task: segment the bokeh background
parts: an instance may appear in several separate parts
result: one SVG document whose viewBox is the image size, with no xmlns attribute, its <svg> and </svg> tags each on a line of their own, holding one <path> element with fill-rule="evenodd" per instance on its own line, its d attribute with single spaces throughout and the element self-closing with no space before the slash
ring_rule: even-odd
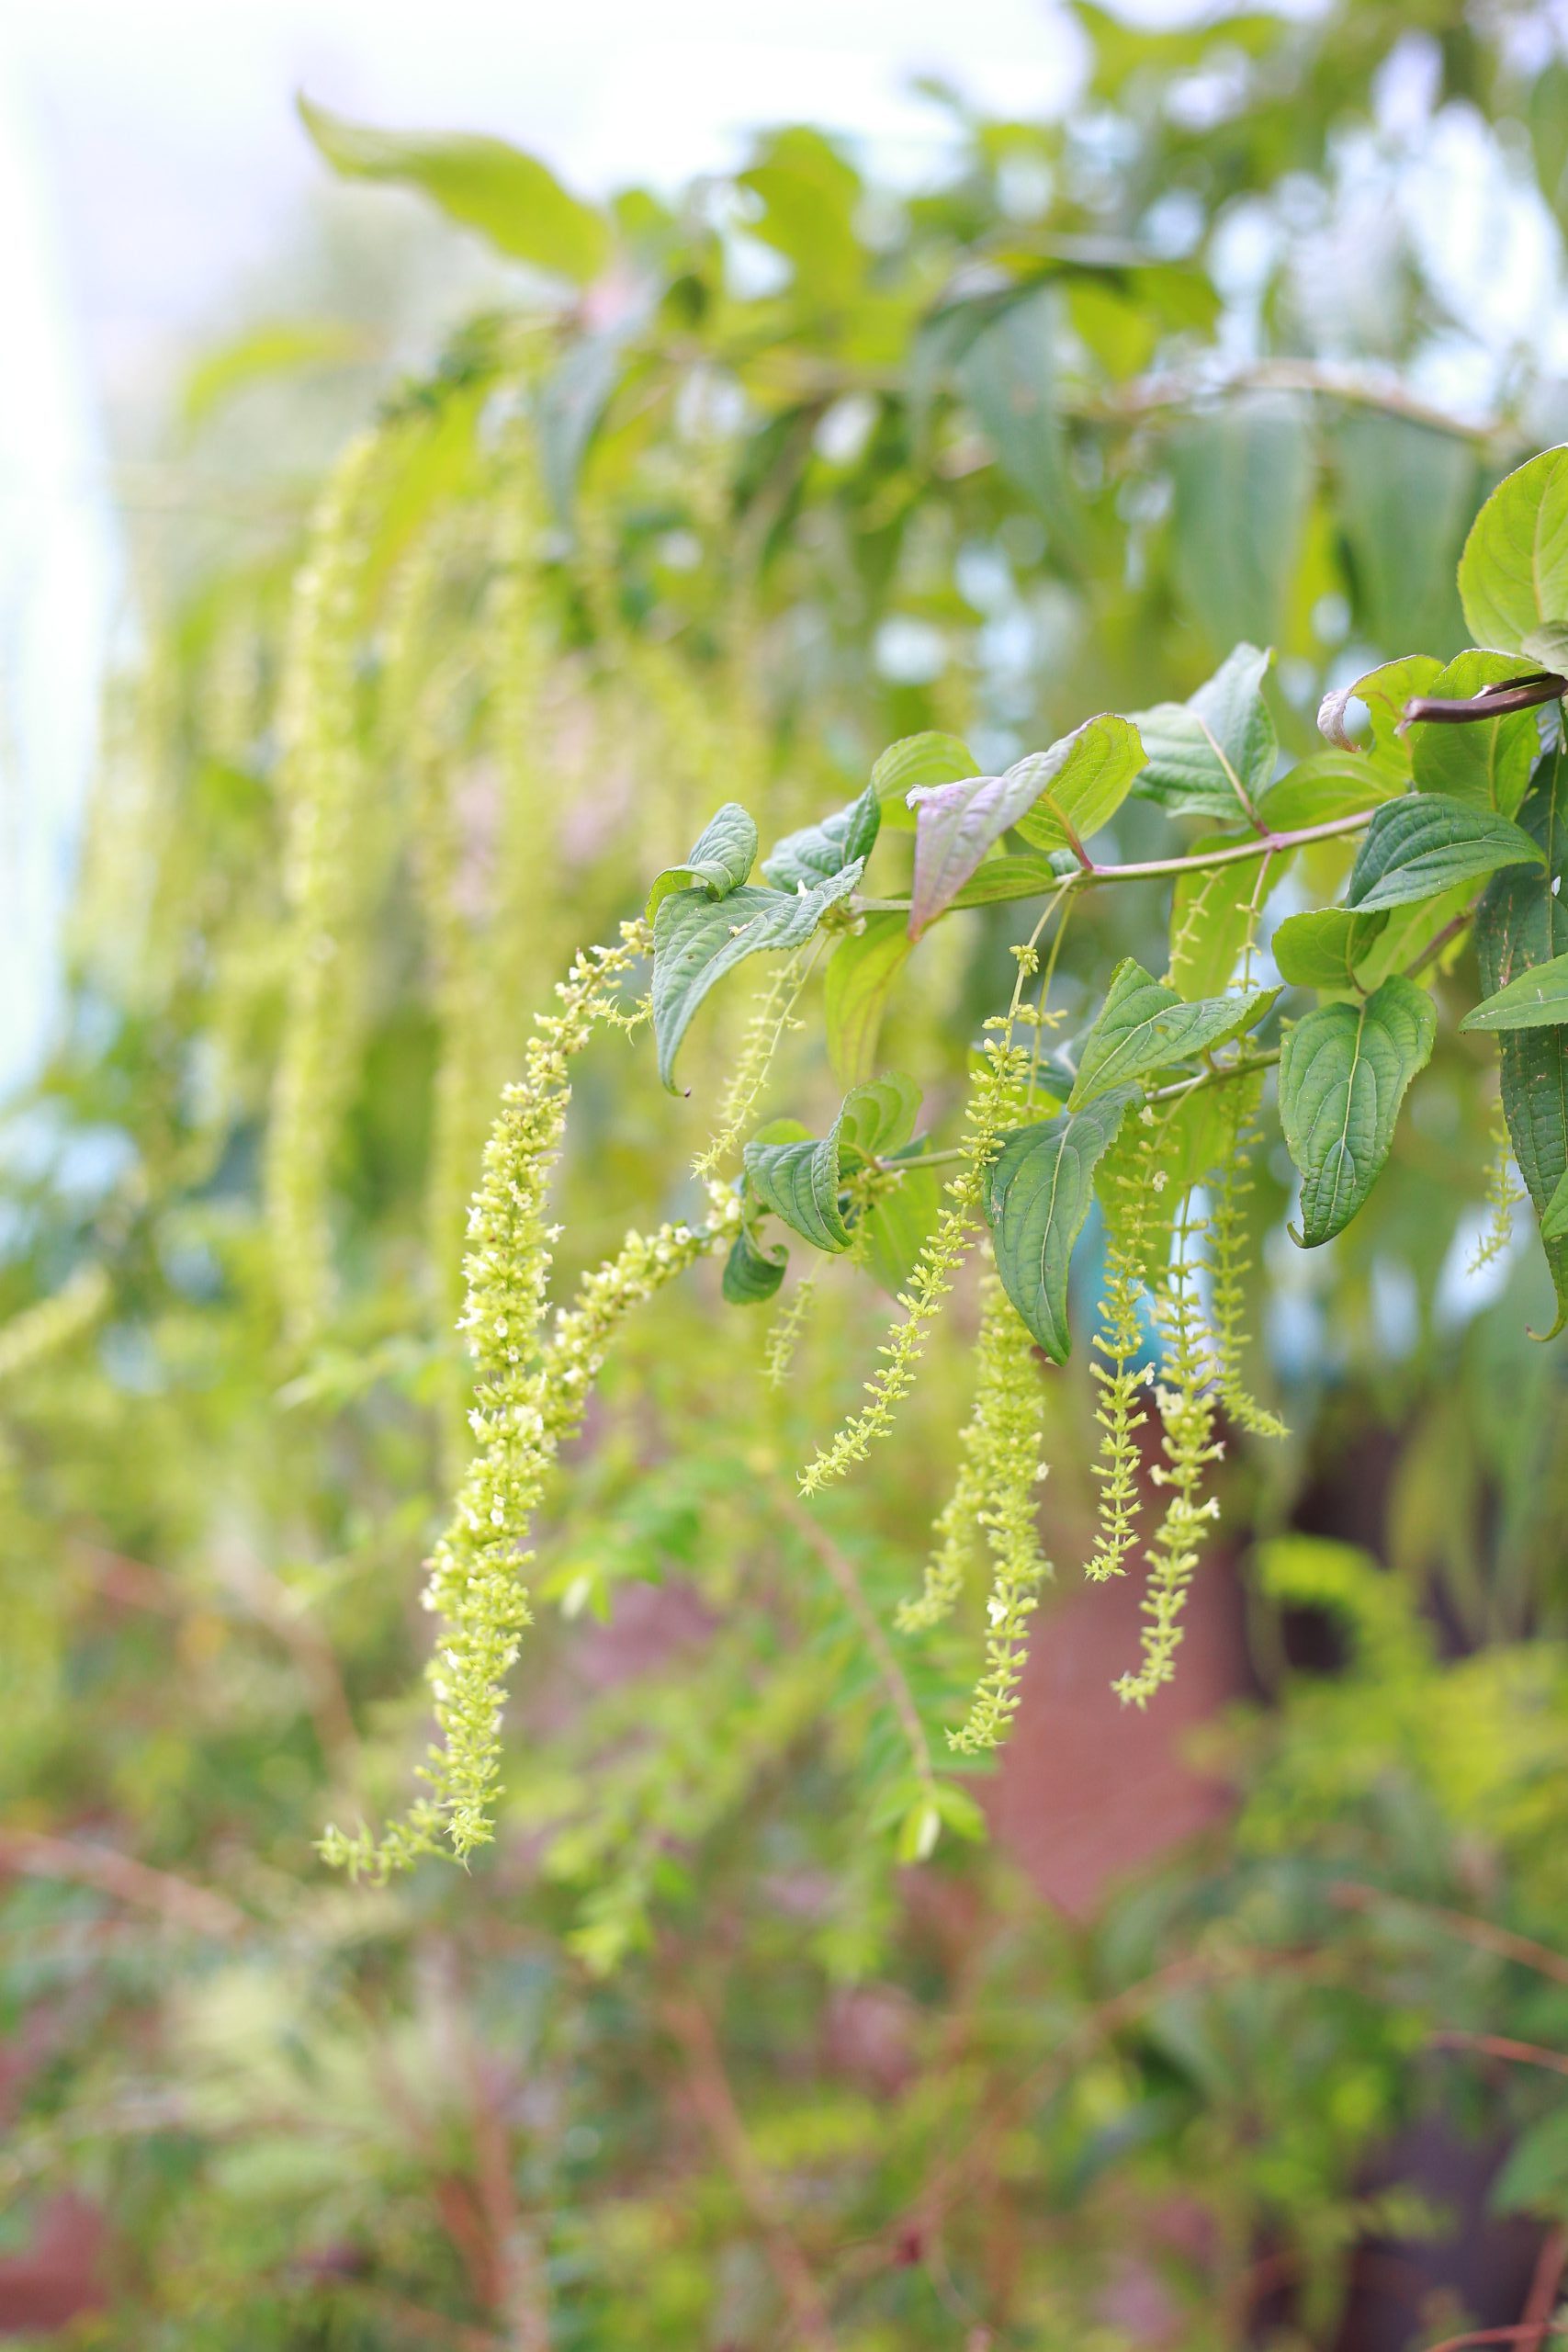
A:
<svg viewBox="0 0 1568 2352">
<path fill-rule="evenodd" d="M 1551 6 L 1370 0 L 1280 16 L 975 5 L 670 7 L 23 6 L 0 22 L 0 775 L 4 787 L 0 1404 L 0 1988 L 6 2035 L 0 2333 L 62 2346 L 990 2347 L 1393 2352 L 1494 2328 L 1548 2342 L 1568 2255 L 1568 1616 L 1562 1358 L 1529 1213 L 1511 1220 L 1491 1048 L 1446 1033 L 1371 1207 L 1309 1261 L 1285 1239 L 1289 1168 L 1258 1163 L 1247 1315 L 1284 1444 L 1229 1433 L 1221 1522 L 1171 1693 L 1130 1715 L 1109 1691 L 1136 1643 L 1136 1589 L 1081 1590 L 1094 1429 L 1084 1350 L 1054 1388 L 1043 1532 L 1059 1567 L 1002 1769 L 962 1781 L 934 1853 L 911 1846 L 907 1700 L 938 1758 L 978 1656 L 980 1609 L 885 1673 L 864 1634 L 917 1580 L 967 1406 L 976 1301 L 965 1281 L 896 1438 L 815 1521 L 799 1518 L 791 1474 L 855 1397 L 890 1309 L 869 1283 L 790 1279 L 788 1375 L 774 1310 L 726 1310 L 707 1270 L 631 1329 L 542 1521 L 498 1842 L 474 1867 L 354 1887 L 321 1866 L 320 1830 L 397 1809 L 425 1742 L 420 1569 L 465 1445 L 457 1311 L 464 1207 L 497 1093 L 567 957 L 632 910 L 721 799 L 744 799 L 770 839 L 853 796 L 889 741 L 942 728 L 996 766 L 1082 719 L 1191 691 L 1239 636 L 1278 647 L 1269 692 L 1287 761 L 1310 753 L 1319 695 L 1398 653 L 1461 650 L 1453 562 L 1490 483 L 1568 429 L 1568 25 Z M 689 1170 L 743 1038 L 744 999 L 693 1033 L 681 1102 L 614 1039 L 586 1064 L 561 1192 L 568 1284 L 636 1222 L 690 1212 Z M 335 176 L 295 114 L 298 89 L 356 122 L 490 131 L 542 158 L 605 222 L 613 260 L 573 283 L 462 229 L 410 188 Z M 1011 980 L 1008 909 L 932 934 L 882 1042 L 951 1127 L 976 1034 Z M 1156 958 L 1167 910 L 1155 893 L 1078 923 L 1059 981 L 1075 1023 L 1121 954 Z M 785 1042 L 767 1104 L 822 1126 L 842 1091 L 811 1026 Z M 335 794 L 336 845 L 302 865 L 289 832 L 309 790 Z M 1333 844 L 1290 880 L 1276 911 L 1339 887 Z M 1168 820 L 1128 804 L 1126 855 L 1170 844 Z M 1087 1329 L 1101 1261 L 1090 1230 L 1075 1306 Z"/>
</svg>

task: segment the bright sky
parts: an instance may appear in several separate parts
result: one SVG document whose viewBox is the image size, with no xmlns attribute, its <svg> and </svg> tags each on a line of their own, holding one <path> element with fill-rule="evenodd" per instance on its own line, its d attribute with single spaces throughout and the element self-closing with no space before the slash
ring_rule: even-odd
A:
<svg viewBox="0 0 1568 2352">
<path fill-rule="evenodd" d="M 755 123 L 803 118 L 842 128 L 870 141 L 884 170 L 917 170 L 941 139 L 941 117 L 908 91 L 914 74 L 938 72 L 991 109 L 1032 113 L 1061 102 L 1074 83 L 1078 35 L 1055 0 L 8 0 L 13 69 L 47 161 L 80 304 L 96 354 L 118 368 L 144 332 L 190 324 L 267 250 L 320 168 L 293 120 L 290 94 L 301 85 L 336 109 L 388 124 L 491 130 L 543 154 L 572 183 L 592 191 L 644 178 L 666 186 L 733 159 L 741 133 Z"/>
<path fill-rule="evenodd" d="M 300 86 L 339 110 L 391 125 L 488 129 L 536 151 L 585 192 L 645 180 L 666 186 L 731 161 L 747 127 L 807 118 L 859 135 L 886 172 L 916 174 L 941 140 L 940 116 L 908 90 L 914 74 L 940 73 L 987 108 L 1031 113 L 1061 102 L 1073 84 L 1077 39 L 1053 0 L 8 0 L 0 12 L 0 315 L 28 366 L 0 368 L 0 1094 L 34 1063 L 52 1015 L 55 946 L 95 741 L 97 680 L 125 593 L 103 456 L 102 395 L 167 385 L 176 356 L 211 326 L 228 327 L 235 288 L 281 248 L 322 172 L 294 119 L 291 96 Z"/>
</svg>

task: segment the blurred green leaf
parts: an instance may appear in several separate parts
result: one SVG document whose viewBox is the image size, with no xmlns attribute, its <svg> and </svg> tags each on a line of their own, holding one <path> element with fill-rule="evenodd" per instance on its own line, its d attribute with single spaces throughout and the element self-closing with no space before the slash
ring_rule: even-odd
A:
<svg viewBox="0 0 1568 2352">
<path fill-rule="evenodd" d="M 1287 1147 L 1302 1179 L 1300 1246 L 1317 1248 L 1341 1232 L 1363 1205 L 1387 1160 L 1404 1093 L 1430 1056 L 1436 1034 L 1436 1015 L 1429 998 L 1411 981 L 1393 975 L 1363 1005 L 1324 1004 L 1285 1035 L 1280 1066 L 1280 1107 Z"/>
<path fill-rule="evenodd" d="M 482 234 L 503 254 L 580 285 L 597 276 L 610 258 L 610 231 L 602 213 L 570 195 L 544 164 L 502 140 L 465 133 L 408 133 L 381 130 L 335 115 L 301 96 L 298 102 L 301 120 L 321 154 L 342 175 L 409 185 L 432 199 L 454 220 Z"/>
</svg>

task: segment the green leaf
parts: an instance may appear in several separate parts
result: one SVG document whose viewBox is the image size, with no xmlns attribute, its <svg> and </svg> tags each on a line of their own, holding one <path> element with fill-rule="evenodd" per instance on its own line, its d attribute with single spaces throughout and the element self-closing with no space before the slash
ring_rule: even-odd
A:
<svg viewBox="0 0 1568 2352">
<path fill-rule="evenodd" d="M 1494 1031 L 1556 1026 L 1568 1021 L 1568 955 L 1561 956 L 1521 972 L 1505 987 L 1483 1001 L 1462 1018 L 1459 1025 L 1463 1031 Z"/>
<path fill-rule="evenodd" d="M 1541 453 L 1506 477 L 1484 502 L 1468 535 L 1459 567 L 1459 585 L 1467 625 L 1477 644 L 1522 652 L 1526 638 L 1545 624 L 1568 620 L 1568 448 L 1557 447 Z"/>
<path fill-rule="evenodd" d="M 1542 668 L 1568 675 L 1568 622 L 1548 622 L 1527 633 L 1523 641 L 1523 652 Z"/>
<path fill-rule="evenodd" d="M 920 1091 L 900 1073 L 888 1073 L 851 1089 L 827 1136 L 775 1141 L 759 1137 L 745 1147 L 744 1160 L 747 1188 L 755 1199 L 818 1249 L 838 1253 L 850 1246 L 852 1236 L 838 1203 L 847 1171 L 890 1154 L 908 1142 L 919 1108 Z"/>
<path fill-rule="evenodd" d="M 1512 818 L 1522 801 L 1540 750 L 1539 711 L 1530 707 L 1493 719 L 1470 723 L 1416 722 L 1408 729 L 1416 786 Z M 1529 674 L 1540 665 L 1526 658 L 1472 650 L 1456 657 L 1425 692 L 1442 698 L 1471 699 L 1483 685 Z"/>
<path fill-rule="evenodd" d="M 1347 889 L 1347 905 L 1365 911 L 1430 898 L 1463 880 L 1479 878 L 1501 867 L 1522 863 L 1539 864 L 1542 854 L 1529 836 L 1507 820 L 1437 794 L 1406 794 L 1377 808 L 1355 862 Z"/>
<path fill-rule="evenodd" d="M 579 485 L 584 460 L 619 379 L 631 331 L 624 324 L 574 340 L 555 367 L 539 381 L 535 402 L 541 473 L 556 519 L 564 530 L 571 532 Z"/>
<path fill-rule="evenodd" d="M 918 788 L 910 797 L 917 806 L 918 824 L 908 931 L 913 941 L 948 908 L 994 845 L 1031 805 L 1041 788 L 1029 761 L 998 776 L 976 776 L 940 786 Z"/>
<path fill-rule="evenodd" d="M 1540 1227 L 1543 1241 L 1548 1242 L 1568 1236 L 1568 1171 L 1560 1180 L 1540 1218 Z"/>
<path fill-rule="evenodd" d="M 992 1234 L 997 1271 L 1009 1297 L 1032 1336 L 1053 1361 L 1065 1363 L 1070 1351 L 1066 1295 L 1072 1250 L 1092 1201 L 1094 1171 L 1138 1091 L 1130 1086 L 1101 1097 L 1082 1111 L 1066 1113 L 1011 1135 L 987 1175 L 986 1215 Z"/>
<path fill-rule="evenodd" d="M 1398 797 L 1405 788 L 1406 777 L 1362 753 L 1329 751 L 1303 759 L 1263 795 L 1258 808 L 1268 828 L 1283 832 L 1331 821 L 1373 808 L 1384 801 Z"/>
<path fill-rule="evenodd" d="M 1179 597 L 1216 648 L 1248 634 L 1275 639 L 1281 632 L 1304 538 L 1313 492 L 1313 447 L 1305 413 L 1294 401 L 1268 397 L 1229 403 L 1217 414 L 1191 423 L 1171 437 L 1174 500 L 1170 538 L 1172 572 Z"/>
<path fill-rule="evenodd" d="M 1043 896 L 1054 891 L 1066 874 L 1079 863 L 1069 852 L 1044 856 L 1034 853 L 987 858 L 949 903 L 953 910 Z"/>
<path fill-rule="evenodd" d="M 1489 2201 L 1495 2210 L 1503 2213 L 1539 2210 L 1557 2220 L 1561 2215 L 1564 2189 L 1568 2188 L 1568 2109 L 1558 2107 L 1525 2129 L 1517 2138 L 1492 2188 Z"/>
<path fill-rule="evenodd" d="M 326 161 L 344 176 L 396 182 L 414 187 L 435 202 L 450 218 L 485 236 L 502 253 L 552 275 L 583 285 L 602 271 L 609 258 L 612 235 L 602 213 L 570 195 L 541 162 L 499 139 L 461 133 L 401 133 L 355 124 L 300 96 L 298 107 L 306 130 Z"/>
<path fill-rule="evenodd" d="M 882 752 L 872 770 L 871 784 L 883 811 L 883 822 L 893 830 L 914 831 L 917 820 L 908 801 L 910 791 L 979 775 L 978 764 L 968 748 L 958 738 L 938 731 L 927 731 L 897 741 Z"/>
<path fill-rule="evenodd" d="M 1290 985 L 1343 992 L 1354 987 L 1357 964 L 1385 928 L 1389 919 L 1386 910 L 1363 914 L 1344 907 L 1305 911 L 1282 921 L 1272 936 L 1272 954 L 1281 976 Z"/>
<path fill-rule="evenodd" d="M 652 885 L 645 912 L 651 921 L 664 899 L 673 892 L 699 887 L 711 900 L 723 900 L 747 880 L 756 855 L 759 836 L 754 821 L 739 803 L 725 803 L 706 826 L 682 865 L 662 870 Z"/>
<path fill-rule="evenodd" d="M 1405 969 L 1432 944 L 1441 933 L 1471 910 L 1475 899 L 1474 881 L 1467 880 L 1431 899 L 1409 902 L 1386 910 L 1386 925 L 1358 956 L 1357 986 L 1369 994 L 1393 973 Z M 1458 933 L 1421 982 L 1423 986 L 1459 952 L 1463 943 Z"/>
<path fill-rule="evenodd" d="M 973 339 L 953 369 L 959 389 L 990 444 L 1001 471 L 1043 513 L 1059 523 L 1072 503 L 1064 466 L 1061 425 L 1055 401 L 1055 293 L 1049 286 L 1011 300 Z"/>
<path fill-rule="evenodd" d="M 920 1252 L 937 1225 L 943 1199 L 939 1171 L 921 1166 L 919 1156 L 903 1156 L 903 1171 L 897 1182 L 877 1195 L 864 1220 L 865 1263 L 874 1281 L 895 1299 L 905 1290 Z"/>
<path fill-rule="evenodd" d="M 277 375 L 362 365 L 375 356 L 375 341 L 366 326 L 339 319 L 276 319 L 255 324 L 204 351 L 186 379 L 180 397 L 180 421 L 189 431 L 197 428 L 232 398 Z"/>
<path fill-rule="evenodd" d="M 852 1238 L 839 1207 L 840 1179 L 837 1125 L 826 1138 L 778 1143 L 752 1141 L 744 1148 L 745 1183 L 753 1199 L 818 1250 L 834 1254 L 849 1249 Z"/>
<path fill-rule="evenodd" d="M 874 1067 L 877 1044 L 886 1003 L 913 947 L 902 913 L 883 911 L 867 915 L 862 932 L 849 933 L 839 944 L 827 966 L 824 988 L 826 1038 L 830 1067 L 839 1083 L 849 1088 L 868 1077 Z"/>
<path fill-rule="evenodd" d="M 920 1102 L 920 1090 L 906 1076 L 898 1072 L 887 1072 L 854 1086 L 844 1099 L 832 1133 L 839 1140 L 840 1158 L 846 1153 L 870 1162 L 902 1149 L 911 1139 Z"/>
<path fill-rule="evenodd" d="M 1287 872 L 1294 854 L 1287 851 L 1265 862 L 1262 858 L 1180 874 L 1174 885 L 1170 922 L 1169 982 L 1179 994 L 1189 1001 L 1219 994 L 1230 985 L 1244 951 L 1250 926 Z M 1235 842 L 1235 835 L 1205 836 L 1190 845 L 1194 856 Z"/>
<path fill-rule="evenodd" d="M 1561 882 L 1568 858 L 1568 787 L 1563 779 L 1564 760 L 1559 752 L 1549 762 L 1520 810 L 1520 822 L 1543 850 L 1544 865 L 1502 872 L 1490 884 L 1478 913 L 1474 939 L 1482 983 L 1489 997 L 1502 991 L 1521 976 L 1568 953 L 1568 910 L 1561 898 Z M 1502 1103 L 1516 1159 L 1542 1225 L 1542 1238 L 1559 1306 L 1551 1337 L 1568 1321 L 1568 1237 L 1557 1223 L 1558 1200 L 1568 1175 L 1568 1032 L 1554 1026 L 1498 1032 Z"/>
<path fill-rule="evenodd" d="M 1258 989 L 1240 994 L 1186 1003 L 1173 988 L 1154 979 L 1134 958 L 1125 958 L 1113 971 L 1107 1001 L 1085 1042 L 1067 1108 L 1075 1112 L 1100 1096 L 1152 1072 L 1192 1057 L 1243 1032 L 1260 1019 L 1278 997 L 1278 989 Z"/>
<path fill-rule="evenodd" d="M 763 862 L 761 870 L 769 881 L 783 888 L 807 888 L 832 876 L 857 859 L 863 865 L 877 838 L 883 810 L 874 785 L 869 785 L 856 800 L 820 822 L 784 837 Z"/>
<path fill-rule="evenodd" d="M 701 888 L 676 888 L 661 899 L 655 915 L 652 989 L 653 1018 L 660 1079 L 673 1091 L 673 1065 L 679 1046 L 695 1010 L 717 980 L 755 952 L 793 950 L 809 939 L 830 907 L 849 895 L 860 878 L 858 863 L 813 889 L 791 895 L 744 883 L 718 900 Z"/>
<path fill-rule="evenodd" d="M 765 1250 L 744 1225 L 728 1251 L 720 1285 L 725 1302 L 735 1305 L 761 1304 L 775 1295 L 782 1283 L 787 1264 L 788 1252 L 782 1245 L 774 1250 Z"/>
<path fill-rule="evenodd" d="M 1027 756 L 999 776 L 972 776 L 936 786 L 917 786 L 908 797 L 917 808 L 917 841 L 909 928 L 913 939 L 954 902 L 1003 834 L 1015 827 L 1038 848 L 1072 850 L 1104 824 L 1124 798 L 1144 761 L 1138 735 L 1127 720 L 1102 713 L 1044 752 Z M 981 886 L 982 895 L 965 903 L 983 903 L 1001 894 Z"/>
<path fill-rule="evenodd" d="M 1074 849 L 1100 831 L 1124 800 L 1134 778 L 1145 766 L 1145 753 L 1136 730 L 1128 720 L 1111 714 L 1100 714 L 1041 753 L 1031 755 L 1008 773 L 1014 777 L 1029 773 L 1038 778 L 1038 795 L 1017 820 L 1017 829 L 1024 840 L 1039 850 Z"/>
<path fill-rule="evenodd" d="M 1332 447 L 1339 478 L 1338 518 L 1350 553 L 1359 617 L 1363 633 L 1382 647 L 1404 640 L 1456 648 L 1463 642 L 1463 623 L 1453 586 L 1454 571 L 1478 487 L 1476 453 L 1472 442 L 1404 417 L 1369 408 L 1347 408 L 1334 424 Z"/>
<path fill-rule="evenodd" d="M 863 186 L 853 166 L 823 132 L 804 125 L 791 125 L 764 134 L 759 143 L 758 161 L 739 175 L 739 184 L 761 200 L 761 211 L 750 232 L 784 256 L 794 268 L 796 295 L 821 306 L 840 306 L 852 301 L 864 276 L 866 259 L 854 224 Z"/>
<path fill-rule="evenodd" d="M 1183 704 L 1165 703 L 1133 716 L 1148 763 L 1133 787 L 1139 797 L 1155 799 L 1172 809 L 1235 820 L 1247 817 L 1248 800 L 1255 807 L 1272 778 L 1279 751 L 1276 729 L 1261 693 L 1261 683 L 1273 653 L 1246 642 L 1237 645 L 1218 671 Z"/>
<path fill-rule="evenodd" d="M 1340 1232 L 1363 1204 L 1387 1159 L 1404 1091 L 1432 1053 L 1437 1018 L 1429 998 L 1413 983 L 1396 974 L 1360 1006 L 1341 1002 L 1323 1005 L 1285 1035 L 1280 1067 L 1280 1106 L 1286 1144 L 1302 1179 L 1302 1232 L 1292 1234 L 1304 1249 L 1320 1246 Z"/>
<path fill-rule="evenodd" d="M 1432 655 L 1406 655 L 1385 663 L 1325 695 L 1319 707 L 1316 724 L 1330 745 L 1341 752 L 1363 754 L 1404 775 L 1410 775 L 1412 756 L 1407 735 L 1403 730 L 1404 710 L 1411 697 L 1430 694 L 1443 665 Z M 1348 719 L 1350 706 L 1359 703 L 1366 707 L 1370 724 L 1365 742 L 1350 733 Z"/>
</svg>

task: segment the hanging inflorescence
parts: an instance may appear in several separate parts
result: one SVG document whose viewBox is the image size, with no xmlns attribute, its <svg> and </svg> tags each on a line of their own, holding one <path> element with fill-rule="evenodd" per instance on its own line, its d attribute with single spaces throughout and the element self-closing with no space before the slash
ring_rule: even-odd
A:
<svg viewBox="0 0 1568 2352">
<path fill-rule="evenodd" d="M 429 1566 L 423 1605 L 440 1621 L 429 1673 L 442 1739 L 423 1772 L 430 1792 L 379 1839 L 329 1830 L 322 1846 L 330 1860 L 382 1876 L 446 1842 L 460 1860 L 491 1837 L 506 1682 L 529 1611 L 523 1578 L 528 1530 L 560 1447 L 578 1430 L 610 1341 L 625 1318 L 718 1242 L 724 1227 L 667 1223 L 650 1236 L 629 1233 L 617 1254 L 591 1273 L 543 1340 L 553 1247 L 560 1230 L 549 1220 L 548 1186 L 564 1138 L 572 1063 L 600 1022 L 636 1023 L 620 1007 L 619 982 L 648 948 L 645 926 L 626 924 L 619 945 L 586 951 L 558 989 L 558 1011 L 537 1018 L 523 1079 L 506 1088 L 470 1216 L 467 1299 L 461 1324 L 474 1362 L 473 1456 Z"/>
<path fill-rule="evenodd" d="M 286 1328 L 296 1343 L 308 1343 L 320 1329 L 332 1290 L 331 1171 L 348 1088 L 362 993 L 371 803 L 359 729 L 358 632 L 378 470 L 386 456 L 387 435 L 368 431 L 351 444 L 333 472 L 318 505 L 293 596 L 281 710 L 287 838 L 285 885 L 289 914 L 287 1010 L 268 1136 L 266 1191 L 276 1276 Z"/>
</svg>

